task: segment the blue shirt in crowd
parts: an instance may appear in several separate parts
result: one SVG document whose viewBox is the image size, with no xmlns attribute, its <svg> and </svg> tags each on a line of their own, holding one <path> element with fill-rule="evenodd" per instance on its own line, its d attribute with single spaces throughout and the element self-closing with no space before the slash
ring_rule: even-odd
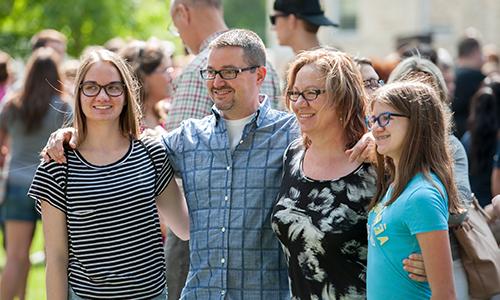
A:
<svg viewBox="0 0 500 300">
<path fill-rule="evenodd" d="M 368 299 L 378 300 L 401 299 L 428 299 L 432 296 L 428 282 L 418 282 L 411 279 L 403 268 L 403 260 L 413 253 L 422 253 L 416 235 L 421 233 L 448 229 L 448 209 L 446 189 L 436 176 L 432 174 L 433 184 L 420 173 L 412 178 L 398 198 L 390 206 L 384 206 L 392 194 L 390 188 L 382 200 L 370 211 L 368 219 L 368 256 L 367 279 L 367 293 Z"/>
<path fill-rule="evenodd" d="M 170 159 L 175 171 L 181 176 L 189 210 L 190 220 L 190 269 L 181 298 L 186 299 L 286 299 L 290 297 L 286 264 L 279 244 L 271 228 L 270 215 L 279 190 L 282 173 L 282 157 L 286 148 L 298 135 L 298 127 L 294 116 L 270 108 L 269 102 L 266 98 L 261 104 L 254 118 L 244 128 L 241 140 L 234 151 L 230 150 L 228 134 L 224 120 L 218 110 L 213 107 L 213 114 L 200 120 L 190 119 L 183 122 L 181 126 L 164 137 Z"/>
</svg>

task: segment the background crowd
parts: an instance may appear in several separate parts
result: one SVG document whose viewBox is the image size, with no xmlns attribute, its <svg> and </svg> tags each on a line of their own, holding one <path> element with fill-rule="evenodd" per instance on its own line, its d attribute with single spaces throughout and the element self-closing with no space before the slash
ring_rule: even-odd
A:
<svg viewBox="0 0 500 300">
<path fill-rule="evenodd" d="M 107 53 L 127 63 L 127 70 L 119 70 L 122 80 L 129 71 L 134 80 L 125 90 L 138 88 L 136 96 L 128 95 L 126 107 L 138 102 L 138 132 L 155 137 L 162 136 L 170 162 L 157 176 L 168 177 L 165 173 L 176 172 L 178 185 L 183 186 L 191 219 L 191 242 L 180 239 L 168 226 L 175 226 L 157 201 L 167 270 L 168 299 L 225 297 L 268 299 L 289 298 L 288 289 L 296 299 L 323 298 L 366 298 L 365 285 L 381 288 L 381 284 L 370 278 L 370 261 L 365 258 L 376 230 L 383 208 L 371 198 L 376 195 L 383 202 L 395 200 L 390 194 L 403 195 L 405 185 L 414 182 L 399 172 L 406 166 L 434 166 L 432 159 L 412 165 L 412 153 L 402 150 L 379 151 L 378 163 L 389 161 L 386 178 L 372 161 L 375 145 L 383 149 L 383 135 L 390 122 L 396 126 L 425 127 L 426 117 L 410 123 L 406 118 L 426 106 L 445 122 L 449 116 L 452 121 L 441 126 L 434 120 L 436 138 L 426 145 L 436 150 L 429 157 L 441 157 L 442 166 L 430 168 L 436 189 L 446 190 L 447 197 L 432 196 L 451 207 L 436 211 L 432 230 L 446 230 L 461 223 L 466 216 L 454 204 L 470 205 L 473 194 L 494 220 L 492 226 L 499 240 L 500 198 L 492 199 L 500 194 L 500 53 L 484 47 L 478 31 L 466 31 L 457 45 L 436 49 L 430 42 L 417 37 L 404 43 L 386 60 L 373 57 L 368 53 L 344 53 L 320 43 L 317 34 L 320 26 L 339 26 L 325 16 L 318 1 L 275 0 L 270 18 L 280 45 L 291 47 L 295 55 L 287 72 L 277 71 L 260 51 L 260 39 L 245 31 L 233 33 L 225 24 L 221 1 L 171 0 L 170 15 L 185 48 L 177 50 L 172 42 L 152 38 L 145 40 L 115 37 L 102 45 L 89 45 L 77 59 L 66 54 L 67 37 L 56 29 L 43 29 L 31 38 L 31 52 L 25 64 L 0 50 L 0 209 L 6 259 L 0 282 L 0 299 L 25 299 L 30 287 L 26 285 L 31 263 L 29 253 L 39 215 L 35 208 L 35 201 L 27 195 L 40 160 L 39 155 L 51 133 L 61 127 L 75 125 L 82 90 L 89 79 L 111 99 L 115 90 L 82 71 L 81 64 L 97 53 Z M 426 271 L 419 259 L 403 267 L 419 288 L 437 290 L 444 293 L 451 287 L 438 280 L 452 274 L 457 299 L 469 299 L 467 276 L 460 261 L 460 246 L 451 233 L 420 242 Z M 84 139 L 102 143 L 106 136 L 92 134 L 76 142 L 75 133 L 66 131 L 63 137 L 85 154 Z M 328 205 L 341 208 L 347 222 L 332 220 Z M 225 107 L 224 98 L 235 92 L 235 99 L 250 99 L 248 103 Z M 298 211 L 322 230 L 320 238 L 296 215 Z M 76 285 L 74 297 L 99 297 L 101 291 L 85 293 L 85 289 Z M 422 98 L 420 106 L 407 108 L 403 102 L 407 97 Z M 450 255 L 426 250 L 449 243 Z M 369 157 L 362 164 L 352 158 L 358 149 Z M 367 207 L 375 208 L 369 222 L 373 232 L 366 232 Z M 236 277 L 228 276 L 226 266 L 235 261 Z M 450 265 L 439 265 L 432 257 L 450 260 Z M 154 196 L 159 196 L 171 179 L 165 180 Z M 364 138 L 368 129 L 372 130 L 376 142 Z M 340 268 L 348 275 L 338 278 L 334 268 Z M 402 138 L 403 149 L 412 147 L 412 143 Z M 430 138 L 418 130 L 413 138 Z M 385 124 L 382 118 L 389 111 L 393 112 Z M 225 119 L 224 128 L 217 127 L 220 118 Z M 416 233 L 429 227 L 415 225 Z M 402 259 L 421 249 L 413 248 Z M 242 41 L 256 46 L 248 50 Z M 263 199 L 260 207 L 252 199 Z M 342 204 L 327 202 L 333 197 Z M 340 227 L 335 232 L 328 224 Z M 432 94 L 430 101 L 422 94 Z"/>
</svg>

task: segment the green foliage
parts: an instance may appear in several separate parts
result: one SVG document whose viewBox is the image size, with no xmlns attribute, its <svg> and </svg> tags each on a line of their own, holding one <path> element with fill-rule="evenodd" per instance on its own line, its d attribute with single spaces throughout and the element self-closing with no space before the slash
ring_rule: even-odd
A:
<svg viewBox="0 0 500 300">
<path fill-rule="evenodd" d="M 161 39 L 172 40 L 176 39 L 166 30 L 169 19 L 169 1 L 161 0 L 101 0 L 97 1 L 79 0 L 66 1 L 54 0 L 2 0 L 0 6 L 0 48 L 10 53 L 14 56 L 25 56 L 30 52 L 29 40 L 35 33 L 45 28 L 53 28 L 62 32 L 68 37 L 68 53 L 73 56 L 78 56 L 85 47 L 91 45 L 99 45 L 116 36 L 127 38 L 147 39 L 154 35 Z"/>
<path fill-rule="evenodd" d="M 182 45 L 180 39 L 169 33 L 167 29 L 170 19 L 169 12 L 170 0 L 101 0 L 97 1 L 79 0 L 64 1 L 56 0 L 0 0 L 0 49 L 6 51 L 16 57 L 26 57 L 30 52 L 30 40 L 33 35 L 44 28 L 52 28 L 63 32 L 68 38 L 68 52 L 71 56 L 78 57 L 84 48 L 91 45 L 101 45 L 110 39 L 117 36 L 125 38 L 147 39 L 153 36 L 174 42 L 178 51 L 182 52 Z M 225 0 L 224 4 L 225 18 L 230 28 L 247 28 L 257 32 L 265 41 L 266 11 L 266 0 Z"/>
<path fill-rule="evenodd" d="M 255 32 L 266 42 L 266 20 L 267 16 L 266 7 L 266 0 L 227 0 L 223 2 L 224 8 L 224 14 L 225 20 L 230 28 L 244 28 L 249 29 Z"/>
</svg>

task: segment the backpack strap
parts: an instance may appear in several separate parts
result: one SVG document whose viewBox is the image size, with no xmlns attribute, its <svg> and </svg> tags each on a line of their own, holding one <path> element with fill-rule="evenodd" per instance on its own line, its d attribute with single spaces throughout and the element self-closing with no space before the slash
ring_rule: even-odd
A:
<svg viewBox="0 0 500 300">
<path fill-rule="evenodd" d="M 157 187 L 158 177 L 156 169 L 155 161 L 154 161 L 150 151 L 146 145 L 143 141 L 139 139 L 138 141 L 144 148 L 153 166 L 154 174 L 155 178 L 154 183 L 154 190 L 156 193 Z"/>
</svg>

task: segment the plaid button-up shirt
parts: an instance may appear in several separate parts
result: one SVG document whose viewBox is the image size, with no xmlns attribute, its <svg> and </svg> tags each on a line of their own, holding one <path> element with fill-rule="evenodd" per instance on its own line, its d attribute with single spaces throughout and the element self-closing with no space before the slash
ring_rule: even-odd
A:
<svg viewBox="0 0 500 300">
<path fill-rule="evenodd" d="M 255 117 L 245 126 L 241 140 L 233 152 L 231 152 L 225 123 L 219 112 L 213 107 L 213 114 L 200 120 L 191 119 L 186 121 L 177 129 L 167 134 L 164 138 L 173 167 L 181 175 L 190 215 L 190 268 L 186 284 L 181 298 L 188 299 L 286 299 L 290 297 L 286 264 L 278 241 L 271 228 L 270 215 L 279 190 L 282 174 L 282 159 L 285 149 L 291 141 L 298 137 L 298 127 L 294 116 L 270 108 L 269 100 L 265 99 L 260 106 Z"/>
<path fill-rule="evenodd" d="M 200 47 L 201 51 L 196 56 L 190 64 L 188 64 L 174 82 L 174 92 L 172 106 L 168 114 L 165 127 L 169 131 L 178 127 L 182 121 L 191 118 L 200 119 L 211 114 L 212 101 L 208 94 L 205 81 L 201 77 L 199 71 L 207 66 L 208 57 L 209 53 L 208 44 L 223 32 L 219 32 L 208 37 Z M 269 96 L 273 108 L 280 108 L 284 107 L 280 98 L 281 93 L 279 77 L 273 67 L 269 63 L 266 65 L 267 73 L 260 92 Z"/>
</svg>

